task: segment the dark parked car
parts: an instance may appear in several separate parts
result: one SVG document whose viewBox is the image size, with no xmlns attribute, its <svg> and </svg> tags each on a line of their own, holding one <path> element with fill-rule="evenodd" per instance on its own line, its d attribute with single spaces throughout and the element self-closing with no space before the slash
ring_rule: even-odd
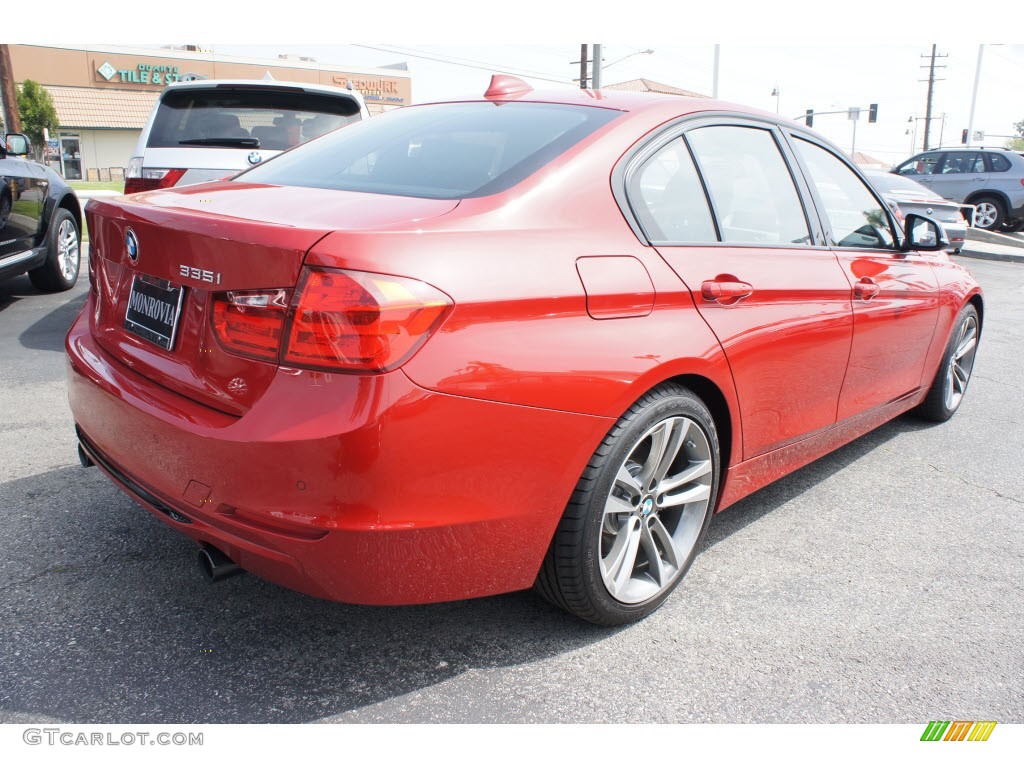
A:
<svg viewBox="0 0 1024 768">
<path fill-rule="evenodd" d="M 67 290 L 74 286 L 79 274 L 82 212 L 76 194 L 60 175 L 45 166 L 27 159 L 30 148 L 28 139 L 23 134 L 6 134 L 0 144 L 0 280 L 28 272 L 33 285 L 39 290 L 51 292 Z"/>
</svg>

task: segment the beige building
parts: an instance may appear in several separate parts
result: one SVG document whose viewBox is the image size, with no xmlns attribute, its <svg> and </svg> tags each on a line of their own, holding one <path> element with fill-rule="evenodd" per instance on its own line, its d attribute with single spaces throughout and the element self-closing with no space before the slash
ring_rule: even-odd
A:
<svg viewBox="0 0 1024 768">
<path fill-rule="evenodd" d="M 303 82 L 344 87 L 349 82 L 361 92 L 371 115 L 411 103 L 411 78 L 406 70 L 342 67 L 296 57 L 261 59 L 218 55 L 210 51 L 116 46 L 77 47 L 10 44 L 12 76 L 17 84 L 29 79 L 40 82 L 52 95 L 61 127 L 58 136 L 51 136 L 47 152 L 47 161 L 69 179 L 118 177 L 126 166 L 156 100 L 166 84 L 193 75 L 211 79 L 262 79 L 268 75 L 275 80 Z"/>
</svg>

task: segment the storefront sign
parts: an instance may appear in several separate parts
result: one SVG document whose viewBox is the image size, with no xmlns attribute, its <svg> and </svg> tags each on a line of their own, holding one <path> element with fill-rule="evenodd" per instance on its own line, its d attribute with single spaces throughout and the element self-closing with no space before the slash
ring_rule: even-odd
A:
<svg viewBox="0 0 1024 768">
<path fill-rule="evenodd" d="M 363 77 L 344 75 L 335 75 L 332 82 L 339 87 L 346 87 L 350 81 L 353 88 L 361 93 L 365 101 L 383 102 L 400 104 L 405 102 L 405 98 L 400 95 L 398 79 L 389 79 L 378 77 Z"/>
<path fill-rule="evenodd" d="M 95 70 L 108 82 L 118 82 L 126 84 L 155 85 L 162 85 L 179 81 L 180 77 L 179 66 L 165 65 L 137 64 L 134 68 L 118 69 L 106 61 Z"/>
</svg>

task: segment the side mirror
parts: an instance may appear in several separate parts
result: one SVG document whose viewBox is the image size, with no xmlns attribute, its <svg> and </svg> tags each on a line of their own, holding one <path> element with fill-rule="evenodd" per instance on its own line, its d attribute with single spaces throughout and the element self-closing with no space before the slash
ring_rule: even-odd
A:
<svg viewBox="0 0 1024 768">
<path fill-rule="evenodd" d="M 27 137 L 22 134 L 13 133 L 5 135 L 5 143 L 7 154 L 17 156 L 28 156 L 31 146 Z"/>
<path fill-rule="evenodd" d="M 915 214 L 908 214 L 905 219 L 904 226 L 906 235 L 901 250 L 905 252 L 914 250 L 919 251 L 933 251 L 946 250 L 950 248 L 950 243 L 946 234 L 940 224 L 928 218 Z"/>
</svg>

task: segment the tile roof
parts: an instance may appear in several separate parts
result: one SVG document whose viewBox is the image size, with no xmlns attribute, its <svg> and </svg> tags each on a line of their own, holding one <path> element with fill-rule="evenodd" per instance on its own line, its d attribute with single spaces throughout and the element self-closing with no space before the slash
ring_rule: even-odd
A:
<svg viewBox="0 0 1024 768">
<path fill-rule="evenodd" d="M 647 92 L 686 96 L 693 97 L 708 98 L 706 95 L 686 90 L 669 85 L 660 83 L 645 78 L 641 78 L 620 83 L 601 86 L 603 88 L 633 92 Z"/>
<path fill-rule="evenodd" d="M 108 128 L 139 129 L 143 128 L 159 96 L 159 91 L 137 91 L 59 86 L 44 86 L 52 96 L 61 128 Z"/>
</svg>

